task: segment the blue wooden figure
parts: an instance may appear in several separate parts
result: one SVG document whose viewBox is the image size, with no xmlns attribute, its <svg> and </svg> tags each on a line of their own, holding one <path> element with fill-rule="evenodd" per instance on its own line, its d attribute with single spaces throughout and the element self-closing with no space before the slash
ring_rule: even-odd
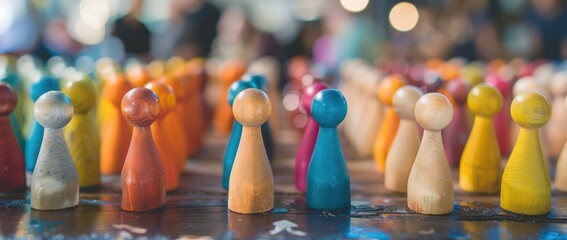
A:
<svg viewBox="0 0 567 240">
<path fill-rule="evenodd" d="M 271 133 L 269 122 L 265 122 L 261 127 L 263 141 L 268 158 L 270 160 L 272 159 L 274 152 L 274 144 Z M 261 90 L 267 93 L 267 81 L 263 75 L 255 74 L 251 75 L 247 75 L 243 80 L 248 81 L 252 83 L 254 88 Z"/>
<path fill-rule="evenodd" d="M 316 94 L 312 102 L 311 109 L 312 116 L 320 126 L 317 139 L 308 169 L 307 178 L 307 206 L 312 209 L 329 211 L 336 210 L 345 210 L 350 208 L 350 180 L 348 171 L 337 133 L 337 126 L 342 122 L 346 115 L 347 111 L 347 104 L 345 98 L 338 90 L 332 89 L 327 89 Z"/>
<path fill-rule="evenodd" d="M 9 115 L 10 122 L 17 141 L 21 149 L 22 153 L 24 152 L 25 148 L 25 140 L 22 133 L 20 126 L 20 124 L 16 115 L 15 111 Z M 21 85 L 16 75 L 5 70 L 4 72 L 0 73 L 0 75 L 4 75 L 0 78 L 0 82 L 3 82 L 9 84 L 14 90 L 20 99 L 22 98 L 19 95 L 21 89 Z"/>
<path fill-rule="evenodd" d="M 231 133 L 228 141 L 223 160 L 223 169 L 222 184 L 224 189 L 229 189 L 229 183 L 230 175 L 235 158 L 238 148 L 240 142 L 242 130 L 242 125 L 238 121 L 234 121 Z M 232 84 L 229 89 L 228 94 L 228 100 L 231 107 L 232 107 L 235 96 L 242 91 L 249 88 L 254 88 L 252 82 L 248 81 L 237 81 Z"/>
<path fill-rule="evenodd" d="M 26 172 L 26 183 L 29 184 L 31 183 L 31 177 L 36 164 L 40 149 L 43 140 L 44 128 L 39 124 L 35 118 L 33 118 L 34 123 L 30 134 L 26 143 L 24 156 L 25 160 Z M 42 76 L 38 81 L 32 84 L 30 92 L 31 97 L 34 102 L 42 95 L 48 91 L 59 90 L 59 86 L 58 81 L 54 78 L 50 76 Z"/>
</svg>

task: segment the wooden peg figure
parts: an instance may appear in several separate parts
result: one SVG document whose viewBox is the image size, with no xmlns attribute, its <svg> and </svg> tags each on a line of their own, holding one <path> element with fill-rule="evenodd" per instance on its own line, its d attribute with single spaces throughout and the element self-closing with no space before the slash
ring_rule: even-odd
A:
<svg viewBox="0 0 567 240">
<path fill-rule="evenodd" d="M 243 125 L 242 133 L 240 142 L 230 177 L 228 199 L 228 208 L 232 211 L 239 213 L 248 214 L 259 213 L 268 211 L 272 209 L 274 204 L 274 188 L 273 177 L 271 169 L 263 143 L 261 132 L 261 125 L 267 121 L 271 113 L 271 105 L 268 97 L 263 91 L 256 89 L 246 89 L 239 93 L 234 100 L 233 105 L 233 111 L 235 119 Z"/>
<path fill-rule="evenodd" d="M 64 129 L 65 137 L 69 145 L 71 155 L 77 169 L 79 177 L 79 184 L 81 188 L 98 186 L 100 183 L 100 154 L 99 149 L 95 147 L 99 140 L 98 135 L 94 130 L 94 122 L 87 115 L 95 105 L 96 95 L 93 83 L 88 79 L 68 81 L 64 86 L 62 91 L 69 96 L 74 108 L 74 116 Z"/>
<path fill-rule="evenodd" d="M 398 75 L 393 75 L 388 77 L 387 77 L 380 82 L 378 89 L 378 95 L 379 101 L 385 105 L 385 114 L 380 127 L 374 146 L 374 158 L 376 166 L 378 172 L 384 173 L 385 169 L 385 164 L 388 153 L 397 131 L 399 123 L 399 118 L 394 111 L 392 107 L 392 100 L 394 93 L 401 87 L 405 85 L 402 77 Z"/>
<path fill-rule="evenodd" d="M 268 157 L 268 159 L 272 159 L 274 152 L 274 144 L 269 123 L 269 121 L 268 121 L 261 126 L 262 136 L 264 144 Z M 267 81 L 263 75 L 254 74 L 256 75 L 251 75 L 247 76 L 242 80 L 246 81 L 250 81 L 253 84 L 254 88 L 261 90 L 265 92 L 268 92 L 268 88 Z"/>
<path fill-rule="evenodd" d="M 242 132 L 242 125 L 238 121 L 234 121 L 231 133 L 230 134 L 225 153 L 223 159 L 223 167 L 222 184 L 224 189 L 229 189 L 229 184 L 230 176 L 240 141 Z M 228 93 L 228 98 L 229 104 L 232 108 L 235 97 L 242 91 L 254 87 L 251 82 L 245 81 L 237 81 L 230 86 Z"/>
<path fill-rule="evenodd" d="M 39 97 L 34 106 L 34 114 L 37 120 L 44 128 L 44 136 L 37 162 L 32 176 L 31 187 L 31 208 L 38 210 L 55 210 L 73 207 L 78 205 L 79 201 L 79 179 L 77 171 L 66 142 L 62 128 L 68 124 L 73 116 L 73 106 L 69 97 L 63 93 L 58 91 L 50 91 Z"/>
<path fill-rule="evenodd" d="M 559 157 L 557 161 L 555 177 L 555 185 L 556 189 L 563 192 L 567 192 L 567 144 L 566 142 Z M 563 99 L 565 101 L 564 106 L 567 106 L 567 97 Z"/>
<path fill-rule="evenodd" d="M 117 174 L 121 172 L 131 139 L 132 131 L 125 119 L 120 115 L 120 105 L 124 96 L 132 87 L 123 74 L 118 74 L 112 76 L 105 84 L 101 97 L 101 102 L 106 102 L 108 104 L 103 113 L 99 111 L 99 113 L 104 115 L 106 119 L 102 123 L 100 127 L 101 147 L 100 151 L 101 171 L 102 174 Z"/>
<path fill-rule="evenodd" d="M 306 193 L 306 188 L 307 172 L 317 138 L 319 129 L 319 125 L 314 119 L 311 114 L 311 106 L 314 96 L 321 91 L 329 88 L 329 86 L 322 82 L 314 82 L 312 85 L 307 87 L 303 92 L 301 98 L 301 106 L 308 117 L 308 122 L 306 128 L 305 128 L 296 154 L 295 165 L 295 185 L 297 190 Z"/>
<path fill-rule="evenodd" d="M 220 86 L 219 101 L 217 104 L 214 115 L 214 130 L 224 136 L 228 136 L 230 132 L 232 124 L 233 118 L 232 114 L 231 109 L 226 98 L 226 95 L 231 84 L 240 79 L 244 75 L 246 70 L 246 66 L 245 62 L 241 59 L 233 59 L 223 64 L 219 73 Z"/>
<path fill-rule="evenodd" d="M 545 96 L 537 92 L 528 92 L 516 96 L 512 102 L 511 108 L 511 114 L 512 118 L 520 127 L 518 138 L 503 172 L 501 190 L 500 204 L 502 209 L 515 213 L 529 215 L 541 215 L 549 213 L 551 209 L 551 186 L 549 173 L 545 164 L 539 136 L 539 129 L 549 121 L 551 113 L 551 105 Z"/>
<path fill-rule="evenodd" d="M 498 89 L 501 94 L 503 98 L 503 104 L 504 108 L 501 109 L 493 119 L 494 123 L 494 127 L 499 146 L 499 149 L 502 156 L 507 156 L 510 152 L 510 124 L 511 126 L 510 110 L 508 106 L 510 106 L 512 99 L 512 88 L 511 83 L 507 81 L 497 74 L 496 73 L 487 75 L 485 82 L 488 84 L 493 86 Z"/>
<path fill-rule="evenodd" d="M 546 133 L 547 140 L 546 142 L 549 146 L 549 153 L 551 158 L 556 159 L 560 154 L 567 140 L 567 119 L 567 110 L 565 104 L 565 98 L 567 95 L 567 71 L 560 71 L 555 74 L 550 82 L 549 90 L 553 97 L 552 102 L 552 114 L 549 122 L 544 129 Z"/>
<path fill-rule="evenodd" d="M 503 98 L 499 91 L 494 87 L 486 84 L 479 84 L 470 91 L 467 98 L 467 104 L 469 109 L 475 116 L 472 130 L 461 157 L 459 170 L 460 186 L 465 192 L 482 193 L 494 193 L 499 191 L 501 174 L 501 156 L 492 118 L 501 110 L 503 102 Z"/>
<path fill-rule="evenodd" d="M 121 105 L 122 113 L 125 119 L 134 127 L 131 141 L 121 175 L 122 193 L 122 198 L 121 209 L 128 211 L 147 211 L 159 208 L 166 204 L 166 184 L 165 171 L 157 149 L 152 136 L 150 125 L 158 118 L 160 111 L 160 104 L 157 96 L 151 90 L 144 88 L 136 88 L 131 90 L 125 95 Z"/>
<path fill-rule="evenodd" d="M 24 154 L 26 170 L 26 183 L 31 185 L 31 177 L 35 167 L 37 161 L 43 138 L 44 128 L 34 118 L 33 122 L 33 126 L 30 134 L 28 137 L 25 148 Z M 49 91 L 59 90 L 59 85 L 58 81 L 54 78 L 47 76 L 43 76 L 38 81 L 33 83 L 31 87 L 30 94 L 33 101 L 35 102 L 40 96 Z"/>
<path fill-rule="evenodd" d="M 419 88 L 412 86 L 404 86 L 397 90 L 393 97 L 393 109 L 400 118 L 400 123 L 394 141 L 387 157 L 385 169 L 385 187 L 390 191 L 402 193 L 407 193 L 407 188 L 408 178 L 418 151 L 420 144 L 420 137 L 415 119 L 414 111 L 415 105 L 418 100 L 423 94 Z"/>
<path fill-rule="evenodd" d="M 0 83 L 0 163 L 0 169 L 2 169 L 2 174 L 0 174 L 0 192 L 12 191 L 21 189 L 26 187 L 25 174 L 24 158 L 20 147 L 19 146 L 12 128 L 9 117 L 16 107 L 17 103 L 17 96 L 15 91 L 7 83 Z"/>
<path fill-rule="evenodd" d="M 310 163 L 308 169 L 306 194 L 307 202 L 307 206 L 312 209 L 329 211 L 349 209 L 351 205 L 350 188 L 350 179 L 347 167 L 339 140 L 337 131 L 337 127 L 345 118 L 347 111 L 347 102 L 343 95 L 337 90 L 331 89 L 321 91 L 315 95 L 311 104 L 311 114 L 320 127 Z"/>
<path fill-rule="evenodd" d="M 451 173 L 443 147 L 441 130 L 447 126 L 451 120 L 453 113 L 453 108 L 449 100 L 443 95 L 439 93 L 430 93 L 421 97 L 416 104 L 415 109 L 415 116 L 418 123 L 424 130 L 422 141 L 408 179 L 407 199 L 409 208 L 414 211 L 423 214 L 437 215 L 448 214 L 452 212 L 454 195 L 453 184 Z"/>
<path fill-rule="evenodd" d="M 467 83 L 459 79 L 456 79 L 449 82 L 446 86 L 446 92 L 452 99 L 454 104 L 454 111 L 452 120 L 447 127 L 443 129 L 442 134 L 444 145 L 444 149 L 448 159 L 449 165 L 452 167 L 458 167 L 463 150 L 467 142 L 469 135 L 469 122 L 466 115 L 467 94 L 468 94 L 470 88 Z"/>
<path fill-rule="evenodd" d="M 165 120 L 175 105 L 175 96 L 171 87 L 164 82 L 151 82 L 145 86 L 156 94 L 159 100 L 160 108 L 159 116 L 151 126 L 151 132 L 166 174 L 166 191 L 176 190 L 179 186 L 181 169 L 185 159 L 185 152 L 176 149 L 176 137 L 182 137 L 174 135 L 182 133 L 178 126 L 172 125 L 168 125 Z M 175 133 L 168 132 L 175 129 Z"/>
</svg>

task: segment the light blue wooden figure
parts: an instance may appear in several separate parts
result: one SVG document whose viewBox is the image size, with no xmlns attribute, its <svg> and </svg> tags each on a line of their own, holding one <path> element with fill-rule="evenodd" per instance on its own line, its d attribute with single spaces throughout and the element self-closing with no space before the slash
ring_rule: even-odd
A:
<svg viewBox="0 0 567 240">
<path fill-rule="evenodd" d="M 308 169 L 307 178 L 307 206 L 312 209 L 328 211 L 350 209 L 351 204 L 350 189 L 350 180 L 347 167 L 341 147 L 336 127 L 342 122 L 346 115 L 347 111 L 347 104 L 345 98 L 338 90 L 332 89 L 327 89 L 316 94 L 312 102 L 311 111 L 313 117 L 320 127 L 313 153 Z"/>
<path fill-rule="evenodd" d="M 36 119 L 32 115 L 34 121 L 32 130 L 26 143 L 24 156 L 25 160 L 26 172 L 26 183 L 28 184 L 28 188 L 31 181 L 31 177 L 34 170 L 42 143 L 44 131 L 44 128 L 38 123 Z M 34 102 L 43 94 L 50 91 L 59 90 L 59 86 L 58 81 L 54 78 L 50 76 L 42 76 L 38 81 L 32 84 L 30 92 L 31 97 Z"/>
<path fill-rule="evenodd" d="M 222 184 L 224 189 L 228 189 L 229 183 L 230 175 L 235 158 L 238 148 L 240 142 L 242 130 L 242 125 L 238 121 L 234 121 L 231 133 L 228 141 L 223 160 L 223 167 Z M 228 93 L 228 100 L 231 107 L 236 96 L 242 91 L 249 88 L 254 88 L 253 84 L 248 81 L 238 81 L 231 84 Z"/>
</svg>

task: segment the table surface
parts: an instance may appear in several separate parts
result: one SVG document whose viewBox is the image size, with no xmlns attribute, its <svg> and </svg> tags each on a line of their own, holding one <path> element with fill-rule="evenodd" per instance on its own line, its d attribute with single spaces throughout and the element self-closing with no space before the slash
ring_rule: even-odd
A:
<svg viewBox="0 0 567 240">
<path fill-rule="evenodd" d="M 382 239 L 567 239 L 567 194 L 553 191 L 551 214 L 544 216 L 531 217 L 509 213 L 499 209 L 499 195 L 475 195 L 462 192 L 457 185 L 458 171 L 453 171 L 455 187 L 454 213 L 443 216 L 427 216 L 414 213 L 407 208 L 405 195 L 400 195 L 389 192 L 383 187 L 383 176 L 375 172 L 372 160 L 355 157 L 346 143 L 342 140 L 351 178 L 352 204 L 351 212 L 323 212 L 310 210 L 305 207 L 305 196 L 295 190 L 293 182 L 293 166 L 297 137 L 292 131 L 280 132 L 272 165 L 275 181 L 275 208 L 267 213 L 247 215 L 230 212 L 227 208 L 227 192 L 221 187 L 222 159 L 226 140 L 209 134 L 199 156 L 186 164 L 180 188 L 168 194 L 166 207 L 150 212 L 125 212 L 120 209 L 121 192 L 118 176 L 104 176 L 101 188 L 81 191 L 79 207 L 57 211 L 37 211 L 30 208 L 29 191 L 0 194 L 0 238 L 28 238 L 32 236 L 41 238 L 126 239 L 142 238 L 225 239 L 333 239 L 353 238 Z"/>
</svg>

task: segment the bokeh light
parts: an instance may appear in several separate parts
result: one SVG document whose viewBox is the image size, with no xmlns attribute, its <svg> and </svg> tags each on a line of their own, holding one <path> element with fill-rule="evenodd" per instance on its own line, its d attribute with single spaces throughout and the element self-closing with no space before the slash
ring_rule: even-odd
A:
<svg viewBox="0 0 567 240">
<path fill-rule="evenodd" d="M 348 11 L 351 12 L 357 13 L 362 11 L 368 6 L 369 0 L 340 0 L 340 3 L 343 8 Z"/>
<path fill-rule="evenodd" d="M 397 30 L 402 32 L 406 32 L 412 30 L 416 25 L 419 19 L 419 13 L 415 5 L 411 3 L 407 2 L 400 2 L 393 7 L 390 12 L 389 16 L 389 20 L 392 27 Z"/>
</svg>

